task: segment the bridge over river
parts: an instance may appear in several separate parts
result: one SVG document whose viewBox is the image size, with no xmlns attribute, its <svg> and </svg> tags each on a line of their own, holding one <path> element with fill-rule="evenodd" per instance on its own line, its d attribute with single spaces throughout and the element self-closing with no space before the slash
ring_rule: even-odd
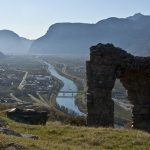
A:
<svg viewBox="0 0 150 150">
<path fill-rule="evenodd" d="M 63 97 L 61 98 L 65 97 L 63 98 L 68 97 L 74 97 L 78 94 L 86 94 L 86 92 L 82 92 L 74 91 L 60 91 L 57 97 Z"/>
<path fill-rule="evenodd" d="M 80 92 L 78 92 L 77 86 L 75 84 L 72 80 L 68 79 L 65 77 L 59 74 L 54 67 L 50 64 L 46 63 L 48 65 L 48 69 L 51 74 L 62 81 L 63 81 L 64 85 L 58 94 L 57 99 L 56 97 L 56 101 L 60 106 L 64 106 L 70 110 L 71 110 L 75 112 L 80 115 L 86 115 L 81 112 L 80 111 L 76 105 L 75 102 L 75 97 L 78 93 L 82 93 Z"/>
</svg>

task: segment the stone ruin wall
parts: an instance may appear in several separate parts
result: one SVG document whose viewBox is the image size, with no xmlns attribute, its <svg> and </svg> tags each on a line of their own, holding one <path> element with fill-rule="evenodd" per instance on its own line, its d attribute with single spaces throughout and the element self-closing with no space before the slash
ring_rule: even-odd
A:
<svg viewBox="0 0 150 150">
<path fill-rule="evenodd" d="M 134 105 L 133 110 L 133 127 L 139 129 L 150 130 L 150 57 L 136 57 L 119 48 L 115 47 L 111 44 L 102 45 L 104 44 L 99 44 L 90 48 L 90 61 L 87 61 L 87 84 L 88 88 L 87 95 L 87 103 L 88 113 L 87 122 L 88 126 L 104 126 L 109 127 L 114 125 L 114 103 L 111 96 L 112 92 L 115 82 L 116 78 L 120 79 L 123 85 L 128 91 L 128 100 Z"/>
</svg>

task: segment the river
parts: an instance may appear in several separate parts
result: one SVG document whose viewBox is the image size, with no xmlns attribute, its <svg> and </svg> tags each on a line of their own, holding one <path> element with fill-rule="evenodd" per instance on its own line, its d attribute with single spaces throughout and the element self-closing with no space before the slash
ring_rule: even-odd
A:
<svg viewBox="0 0 150 150">
<path fill-rule="evenodd" d="M 75 103 L 75 98 L 74 98 L 76 94 L 75 93 L 72 97 L 72 93 L 63 94 L 59 92 L 57 97 L 56 100 L 56 101 L 59 105 L 60 106 L 65 106 L 63 107 L 68 108 L 69 112 L 72 112 L 73 111 L 79 115 L 84 115 L 78 108 Z M 53 65 L 46 63 L 48 65 L 48 69 L 52 75 L 61 80 L 64 84 L 64 85 L 61 90 L 62 91 L 67 91 L 71 92 L 72 91 L 76 91 L 77 93 L 77 87 L 73 81 L 59 74 L 56 69 L 55 69 Z"/>
<path fill-rule="evenodd" d="M 63 94 L 62 93 L 58 93 L 58 95 L 56 99 L 56 101 L 60 106 L 64 106 L 64 107 L 68 108 L 68 109 L 70 112 L 73 111 L 79 115 L 84 115 L 85 117 L 85 114 L 79 111 L 79 110 L 75 103 L 75 98 L 70 95 L 71 94 L 67 95 L 65 94 L 64 98 L 63 96 L 62 98 Z M 45 62 L 48 66 L 48 69 L 51 74 L 62 81 L 63 81 L 64 85 L 61 90 L 62 91 L 77 91 L 77 87 L 73 81 L 59 74 L 55 68 L 54 67 L 54 66 Z M 114 127 L 117 128 L 123 128 L 123 125 L 114 124 Z M 69 96 L 70 97 L 65 97 L 65 96 Z"/>
</svg>

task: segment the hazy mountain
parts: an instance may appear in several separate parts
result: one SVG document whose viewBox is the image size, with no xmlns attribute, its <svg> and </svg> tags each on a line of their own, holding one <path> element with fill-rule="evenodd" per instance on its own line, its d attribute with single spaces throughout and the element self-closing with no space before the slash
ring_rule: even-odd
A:
<svg viewBox="0 0 150 150">
<path fill-rule="evenodd" d="M 0 54 L 0 59 L 5 58 L 6 57 L 1 51 Z"/>
<path fill-rule="evenodd" d="M 84 54 L 84 55 L 89 53 L 89 47 L 98 43 L 112 43 L 127 50 L 132 53 L 138 55 L 150 55 L 150 16 L 145 16 L 141 14 L 134 14 L 136 15 L 125 18 L 116 18 L 114 17 L 99 21 L 98 23 L 94 24 L 71 23 L 58 23 L 51 26 L 45 35 L 38 39 L 33 42 L 31 46 L 30 51 L 31 53 L 42 54 L 71 54 L 80 55 Z"/>
<path fill-rule="evenodd" d="M 28 52 L 30 45 L 31 47 L 32 41 L 18 36 L 17 34 L 9 30 L 0 30 L 0 51 L 4 53 L 19 54 L 23 54 Z"/>
</svg>

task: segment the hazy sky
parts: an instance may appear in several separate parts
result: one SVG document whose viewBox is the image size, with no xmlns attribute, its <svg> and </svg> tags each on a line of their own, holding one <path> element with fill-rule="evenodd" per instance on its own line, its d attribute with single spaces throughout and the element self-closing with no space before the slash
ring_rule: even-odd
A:
<svg viewBox="0 0 150 150">
<path fill-rule="evenodd" d="M 48 29 L 50 25 L 59 22 L 76 22 L 95 23 L 100 20 L 106 18 L 113 16 L 118 17 L 125 17 L 130 16 L 136 13 L 140 12 L 146 15 L 150 15 L 150 0 L 0 0 L 0 29 L 7 29 L 12 30 L 21 36 L 28 38 L 33 39 L 37 38 L 43 35 Z"/>
</svg>

